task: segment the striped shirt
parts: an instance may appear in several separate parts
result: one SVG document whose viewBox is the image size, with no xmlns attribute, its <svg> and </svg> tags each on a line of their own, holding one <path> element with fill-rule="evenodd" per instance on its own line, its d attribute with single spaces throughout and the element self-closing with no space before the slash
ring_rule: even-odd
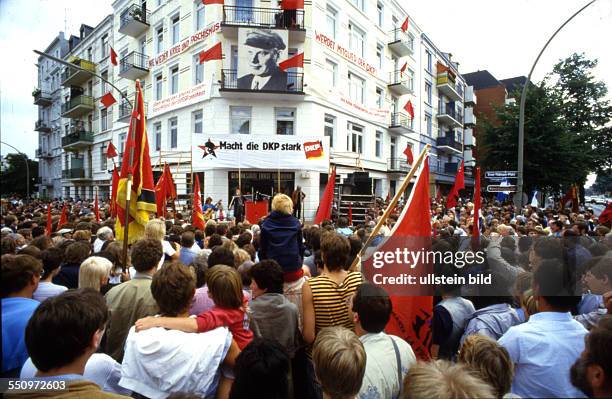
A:
<svg viewBox="0 0 612 399">
<path fill-rule="evenodd" d="M 337 326 L 342 326 L 354 330 L 353 322 L 350 318 L 348 312 L 347 301 L 355 292 L 357 288 L 363 281 L 363 275 L 359 272 L 349 272 L 340 286 L 326 275 L 322 275 L 308 280 L 312 293 L 312 297 L 315 314 L 315 335 L 324 327 Z"/>
</svg>

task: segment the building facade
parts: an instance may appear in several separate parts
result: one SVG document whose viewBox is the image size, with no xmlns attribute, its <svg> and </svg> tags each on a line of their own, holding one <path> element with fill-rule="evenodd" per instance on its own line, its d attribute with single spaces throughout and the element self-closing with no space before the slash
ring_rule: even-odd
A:
<svg viewBox="0 0 612 399">
<path fill-rule="evenodd" d="M 251 137 L 274 142 L 279 135 L 329 142 L 329 160 L 337 169 L 339 183 L 346 183 L 341 192 L 383 197 L 394 194 L 409 169 L 405 150 L 410 147 L 415 159 L 426 144 L 432 145 L 430 163 L 433 189 L 450 188 L 459 163 L 469 153 L 464 126 L 476 121 L 470 108 L 464 104 L 469 91 L 450 54 L 441 52 L 411 17 L 406 31 L 401 28 L 409 13 L 395 0 L 318 0 L 306 5 L 304 10 L 281 11 L 278 1 L 250 0 L 226 1 L 225 5 L 203 5 L 200 0 L 156 0 L 145 2 L 118 0 L 113 3 L 114 13 L 111 20 L 97 27 L 89 42 L 86 37 L 70 55 L 77 55 L 98 44 L 110 25 L 108 44 L 118 53 L 119 65 L 115 67 L 98 57 L 97 73 L 106 73 L 120 91 L 132 100 L 136 79 L 140 79 L 147 107 L 147 130 L 153 168 L 157 175 L 166 162 L 174 175 L 179 195 L 190 193 L 192 173 L 199 173 L 204 194 L 228 205 L 237 186 L 245 193 L 256 191 L 269 196 L 279 191 L 290 194 L 298 185 L 306 195 L 304 209 L 306 219 L 314 216 L 329 172 L 277 163 L 275 168 L 244 163 L 238 156 L 234 165 L 202 167 L 203 154 L 198 148 L 211 139 L 246 140 Z M 93 137 L 89 146 L 79 146 L 90 167 L 91 177 L 87 184 L 98 187 L 101 195 L 109 194 L 111 167 L 103 155 L 109 142 L 113 142 L 121 154 L 125 147 L 131 110 L 123 99 L 106 111 L 97 100 L 105 91 L 92 78 L 93 92 Z M 223 59 L 199 63 L 199 54 L 220 43 Z M 277 64 L 298 54 L 304 54 L 303 68 L 278 69 Z M 86 92 L 89 82 L 81 82 Z M 409 114 L 409 101 L 415 118 Z M 109 120 L 102 126 L 103 114 Z"/>
</svg>

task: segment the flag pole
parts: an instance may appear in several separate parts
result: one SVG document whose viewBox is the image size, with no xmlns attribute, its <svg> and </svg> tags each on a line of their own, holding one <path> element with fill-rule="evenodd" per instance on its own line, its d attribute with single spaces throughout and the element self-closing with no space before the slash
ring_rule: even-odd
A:
<svg viewBox="0 0 612 399">
<path fill-rule="evenodd" d="M 355 258 L 349 270 L 356 270 L 355 268 L 360 261 L 361 257 L 372 241 L 377 235 L 381 228 L 397 204 L 401 196 L 407 188 L 411 180 L 420 166 L 432 145 L 427 144 L 412 167 L 408 174 L 390 202 L 361 249 Z"/>
<path fill-rule="evenodd" d="M 133 179 L 133 172 L 132 167 L 134 156 L 135 134 L 136 123 L 134 121 L 134 111 L 138 105 L 138 90 L 135 93 L 135 100 L 130 121 L 130 131 L 129 135 L 130 145 L 127 186 L 126 190 L 125 213 L 124 221 L 123 254 L 123 271 L 127 271 L 128 249 L 129 225 L 131 192 Z M 136 81 L 139 86 L 139 79 Z M 145 117 L 142 114 L 141 117 Z"/>
</svg>

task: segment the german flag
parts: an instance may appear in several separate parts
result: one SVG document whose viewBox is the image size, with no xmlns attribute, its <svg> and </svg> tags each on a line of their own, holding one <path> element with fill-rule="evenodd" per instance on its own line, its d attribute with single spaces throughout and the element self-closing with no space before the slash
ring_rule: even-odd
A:
<svg viewBox="0 0 612 399">
<path fill-rule="evenodd" d="M 115 228 L 117 240 L 123 240 L 125 226 L 128 225 L 128 243 L 132 243 L 144 235 L 144 228 L 149 220 L 149 213 L 157 210 L 155 198 L 155 191 L 147 138 L 145 110 L 143 96 L 139 81 L 136 81 L 136 103 L 130 121 L 129 134 L 126 143 L 122 161 L 116 201 L 117 219 Z M 130 199 L 130 208 L 128 213 L 125 208 L 128 194 Z M 128 177 L 131 172 L 133 176 L 131 188 L 128 183 Z M 133 153 L 133 159 L 130 163 L 130 153 Z"/>
</svg>

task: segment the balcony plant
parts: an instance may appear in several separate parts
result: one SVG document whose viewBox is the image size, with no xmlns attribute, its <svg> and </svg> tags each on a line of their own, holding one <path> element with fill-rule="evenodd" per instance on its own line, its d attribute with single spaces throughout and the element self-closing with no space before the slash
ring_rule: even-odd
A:
<svg viewBox="0 0 612 399">
<path fill-rule="evenodd" d="M 138 8 L 135 8 L 130 11 L 130 15 L 133 19 L 138 21 L 143 22 L 143 14 L 142 9 Z"/>
</svg>

